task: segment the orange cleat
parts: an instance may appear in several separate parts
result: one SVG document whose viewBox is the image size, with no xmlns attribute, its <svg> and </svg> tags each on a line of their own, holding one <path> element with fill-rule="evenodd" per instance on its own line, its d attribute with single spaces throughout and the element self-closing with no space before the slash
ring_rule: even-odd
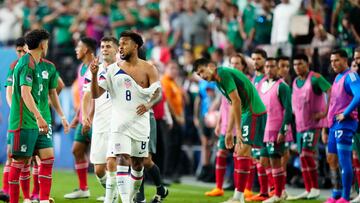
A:
<svg viewBox="0 0 360 203">
<path fill-rule="evenodd" d="M 271 189 L 273 190 L 270 190 L 269 195 L 269 197 L 271 197 L 275 195 L 275 189 Z"/>
<path fill-rule="evenodd" d="M 254 195 L 251 190 L 245 189 L 244 193 L 244 197 L 246 198 L 250 198 L 250 197 L 254 196 Z"/>
<path fill-rule="evenodd" d="M 246 198 L 246 201 L 253 202 L 251 201 L 261 202 L 269 198 L 269 195 L 267 194 L 258 194 L 256 195 L 255 195 L 249 198 Z"/>
<path fill-rule="evenodd" d="M 210 197 L 218 196 L 222 196 L 224 195 L 224 191 L 223 189 L 215 188 L 214 189 L 210 191 L 205 193 L 206 196 L 212 196 Z"/>
</svg>

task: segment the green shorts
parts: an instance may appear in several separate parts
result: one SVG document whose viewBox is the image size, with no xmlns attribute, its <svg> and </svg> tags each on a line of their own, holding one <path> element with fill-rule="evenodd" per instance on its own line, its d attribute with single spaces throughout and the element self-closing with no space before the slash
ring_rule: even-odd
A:
<svg viewBox="0 0 360 203">
<path fill-rule="evenodd" d="M 20 129 L 19 131 L 9 132 L 10 142 L 11 149 L 10 147 L 11 156 L 15 158 L 18 157 L 30 157 L 34 155 L 35 150 L 48 148 L 52 148 L 53 147 L 52 138 L 52 129 L 50 125 L 49 127 L 49 133 L 45 135 L 40 135 L 38 129 Z"/>
<path fill-rule="evenodd" d="M 357 155 L 359 158 L 360 160 L 360 133 L 358 133 L 353 136 L 353 141 L 352 146 L 353 150 L 357 153 Z"/>
<path fill-rule="evenodd" d="M 309 130 L 299 133 L 299 131 L 296 135 L 296 138 L 297 142 L 298 152 L 301 153 L 302 149 L 315 150 L 320 137 L 321 129 L 319 128 L 317 129 L 313 129 Z"/>
<path fill-rule="evenodd" d="M 157 138 L 157 130 L 156 121 L 154 115 L 154 113 L 150 113 L 150 134 L 149 141 L 148 145 L 149 153 L 154 154 L 156 154 Z"/>
<path fill-rule="evenodd" d="M 280 157 L 284 154 L 285 148 L 285 143 L 283 142 L 279 144 L 275 142 L 266 142 L 265 144 L 266 146 L 261 149 L 260 156 L 264 157 L 275 158 L 282 158 Z"/>
<path fill-rule="evenodd" d="M 11 143 L 11 139 L 9 134 L 11 133 L 7 132 L 7 145 L 10 145 Z"/>
<path fill-rule="evenodd" d="M 241 124 L 242 129 L 243 143 L 254 147 L 255 148 L 261 148 L 264 146 L 263 139 L 264 135 L 264 131 L 266 123 L 267 115 L 265 114 L 259 115 L 255 115 L 247 114 L 242 116 L 242 126 Z"/>
<path fill-rule="evenodd" d="M 218 150 L 227 150 L 225 142 L 225 135 L 221 134 L 220 134 L 218 138 L 217 146 Z M 236 143 L 236 137 L 234 137 L 234 147 Z"/>
<path fill-rule="evenodd" d="M 91 142 L 91 137 L 92 131 L 91 127 L 90 130 L 87 134 L 83 135 L 82 134 L 82 129 L 83 125 L 81 124 L 82 123 L 78 124 L 75 132 L 74 141 L 81 142 L 79 143 L 84 143 L 86 144 Z"/>
<path fill-rule="evenodd" d="M 261 149 L 259 148 L 252 148 L 251 154 L 254 159 L 260 159 L 261 151 Z"/>
</svg>

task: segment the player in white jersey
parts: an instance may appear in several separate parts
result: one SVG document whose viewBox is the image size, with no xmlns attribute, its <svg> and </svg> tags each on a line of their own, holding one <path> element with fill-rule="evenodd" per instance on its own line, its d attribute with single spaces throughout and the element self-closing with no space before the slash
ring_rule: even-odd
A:
<svg viewBox="0 0 360 203">
<path fill-rule="evenodd" d="M 118 189 L 123 203 L 130 203 L 141 184 L 143 177 L 143 159 L 148 156 L 148 145 L 150 129 L 149 114 L 148 109 L 142 107 L 147 105 L 151 100 L 154 92 L 160 88 L 159 77 L 155 67 L 145 61 L 138 58 L 138 49 L 142 46 L 143 41 L 140 35 L 130 31 L 125 31 L 120 35 L 119 46 L 120 56 L 123 61 L 114 64 L 108 67 L 108 71 L 100 76 L 98 85 L 97 76 L 99 67 L 95 62 L 91 66 L 92 78 L 91 89 L 93 98 L 97 98 L 107 90 L 110 94 L 112 105 L 111 133 L 109 141 L 110 154 L 119 157 L 119 165 L 117 171 L 117 175 Z M 131 157 L 131 168 L 130 177 L 128 174 L 128 166 L 127 159 Z M 108 156 L 109 163 L 116 163 L 116 158 Z M 108 196 L 108 189 L 105 194 Z"/>
<path fill-rule="evenodd" d="M 101 185 L 105 188 L 106 186 L 106 170 L 107 156 L 108 142 L 110 134 L 111 116 L 111 102 L 109 93 L 105 91 L 99 98 L 95 99 L 94 114 L 92 119 L 92 136 L 91 141 L 90 160 L 94 165 L 95 173 L 98 180 Z M 118 49 L 118 44 L 117 40 L 113 37 L 102 37 L 100 44 L 100 50 L 103 57 L 103 63 L 99 65 L 98 79 L 100 76 L 100 74 L 107 72 L 107 67 L 112 64 L 116 62 L 116 56 Z M 91 72 L 87 72 L 85 79 L 87 81 L 84 85 L 84 92 L 91 92 L 90 84 L 92 77 Z M 100 197 L 96 200 L 103 201 L 105 197 Z M 111 166 L 116 171 L 116 164 Z"/>
</svg>

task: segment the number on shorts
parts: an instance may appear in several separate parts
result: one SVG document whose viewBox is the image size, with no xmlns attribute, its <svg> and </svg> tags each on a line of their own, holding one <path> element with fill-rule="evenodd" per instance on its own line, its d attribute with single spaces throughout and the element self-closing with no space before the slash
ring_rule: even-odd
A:
<svg viewBox="0 0 360 203">
<path fill-rule="evenodd" d="M 336 130 L 335 133 L 335 137 L 339 139 L 343 134 L 343 130 Z"/>
<path fill-rule="evenodd" d="M 130 90 L 126 90 L 125 95 L 126 93 L 126 99 L 127 101 L 131 101 L 131 91 Z"/>
<path fill-rule="evenodd" d="M 141 149 L 144 150 L 146 149 L 146 144 L 148 143 L 144 142 L 141 142 Z"/>
<path fill-rule="evenodd" d="M 242 133 L 243 141 L 247 142 L 248 140 L 249 130 L 249 126 L 248 125 L 244 125 L 242 130 L 243 132 Z"/>
<path fill-rule="evenodd" d="M 304 135 L 303 140 L 304 144 L 305 144 L 309 147 L 311 147 L 314 139 L 314 133 L 312 132 L 305 132 Z"/>
<path fill-rule="evenodd" d="M 266 143 L 267 145 L 267 146 L 271 152 L 272 152 L 276 151 L 274 149 L 274 142 L 270 142 Z"/>
<path fill-rule="evenodd" d="M 109 96 L 110 98 L 109 91 L 106 91 L 106 97 L 108 100 Z"/>
</svg>

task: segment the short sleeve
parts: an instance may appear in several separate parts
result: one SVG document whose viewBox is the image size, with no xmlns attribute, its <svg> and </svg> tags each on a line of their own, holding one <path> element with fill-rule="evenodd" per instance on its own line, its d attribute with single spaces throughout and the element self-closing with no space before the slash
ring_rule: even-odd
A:
<svg viewBox="0 0 360 203">
<path fill-rule="evenodd" d="M 110 77 L 108 73 L 109 73 L 109 69 L 107 72 L 103 71 L 99 74 L 98 81 L 99 86 L 105 90 L 107 90 L 108 92 L 109 88 L 108 82 L 110 78 L 108 77 Z"/>
<path fill-rule="evenodd" d="M 13 75 L 14 69 L 11 69 L 11 67 L 8 71 L 6 80 L 5 87 L 10 86 L 14 85 L 13 84 Z"/>
<path fill-rule="evenodd" d="M 27 66 L 25 66 L 21 68 L 18 73 L 20 75 L 19 78 L 19 85 L 22 86 L 23 86 L 23 85 L 32 87 L 33 82 L 35 73 L 34 75 L 35 70 L 32 69 Z"/>
<path fill-rule="evenodd" d="M 85 79 L 83 87 L 83 92 L 91 92 L 91 76 L 92 78 L 91 73 L 92 72 L 88 71 L 85 76 L 84 81 Z"/>
<path fill-rule="evenodd" d="M 331 84 L 321 75 L 320 74 L 317 78 L 315 75 L 315 78 L 314 85 L 318 87 L 320 89 L 321 89 L 322 92 L 326 92 L 327 91 L 331 88 Z"/>
<path fill-rule="evenodd" d="M 56 89 L 58 86 L 58 81 L 59 75 L 57 71 L 55 69 L 52 73 L 52 74 L 49 79 L 49 89 Z"/>
<path fill-rule="evenodd" d="M 219 75 L 221 79 L 220 83 L 226 92 L 228 94 L 229 94 L 236 89 L 236 84 L 231 74 L 231 73 L 228 72 L 223 70 L 224 71 L 219 72 Z"/>
</svg>

